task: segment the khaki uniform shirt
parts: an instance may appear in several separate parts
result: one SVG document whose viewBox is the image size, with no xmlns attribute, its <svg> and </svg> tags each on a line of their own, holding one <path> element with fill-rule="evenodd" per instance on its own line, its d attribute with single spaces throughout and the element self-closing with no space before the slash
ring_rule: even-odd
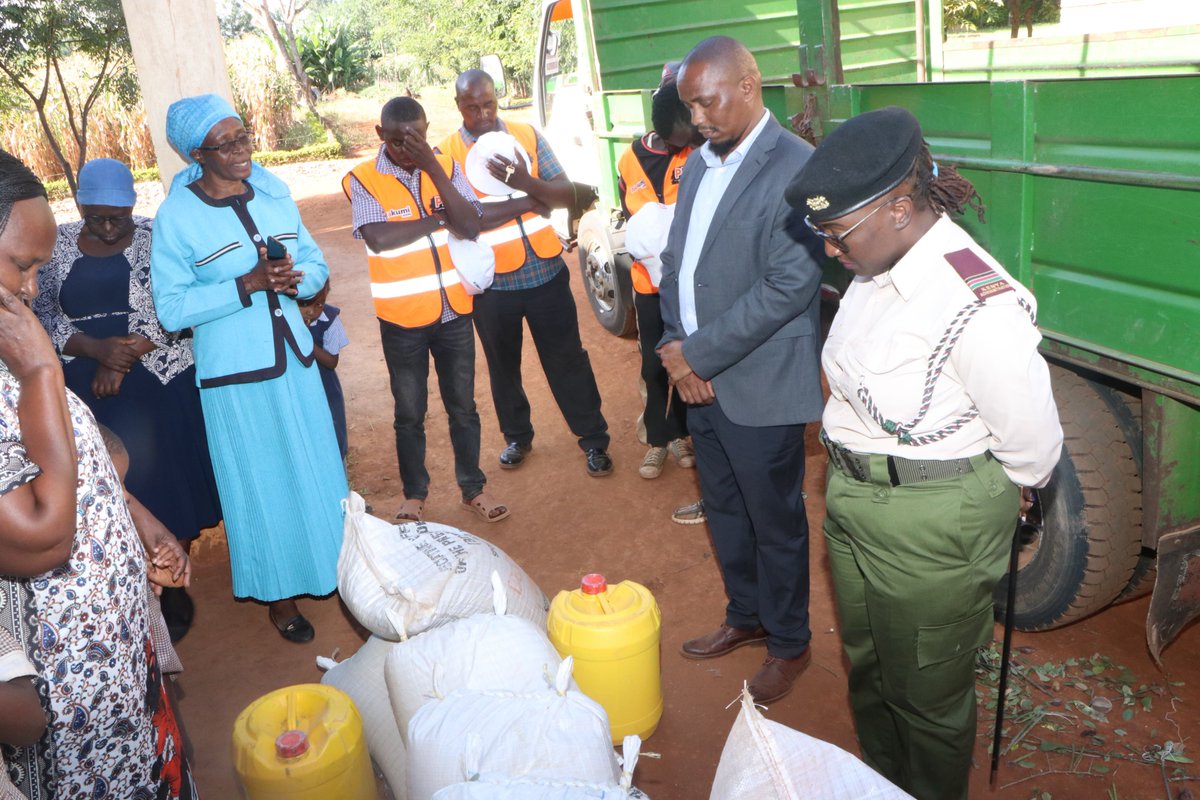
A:
<svg viewBox="0 0 1200 800">
<path fill-rule="evenodd" d="M 821 356 L 831 393 L 822 421 L 829 438 L 854 452 L 894 455 L 912 459 L 948 460 L 992 452 L 1014 484 L 1043 487 L 1059 457 L 1063 438 L 1046 363 L 1036 348 L 1041 338 L 1033 319 L 1037 310 L 1033 296 L 948 217 L 943 216 L 890 271 L 870 279 L 856 276 L 843 299 Z"/>
</svg>

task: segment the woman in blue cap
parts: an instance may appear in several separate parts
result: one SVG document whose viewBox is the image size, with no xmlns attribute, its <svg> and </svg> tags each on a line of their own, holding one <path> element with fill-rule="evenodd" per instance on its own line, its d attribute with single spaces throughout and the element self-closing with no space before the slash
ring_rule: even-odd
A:
<svg viewBox="0 0 1200 800">
<path fill-rule="evenodd" d="M 136 197 L 131 170 L 120 161 L 104 158 L 90 161 L 79 170 L 77 199 L 81 220 L 60 225 L 53 258 L 39 273 L 39 294 L 33 307 L 62 358 L 67 387 L 87 403 L 98 421 L 119 436 L 131 456 L 126 486 L 187 546 L 202 529 L 214 526 L 222 519 L 195 382 L 191 339 L 165 331 L 157 319 L 150 288 L 151 220 L 133 214 Z M 162 609 L 174 642 L 183 637 L 192 621 L 192 603 L 183 587 L 163 589 Z"/>
<path fill-rule="evenodd" d="M 295 300 L 316 295 L 328 277 L 328 268 L 284 183 L 251 160 L 252 140 L 233 108 L 221 97 L 212 94 L 180 99 L 167 110 L 167 137 L 189 165 L 176 176 L 155 221 L 151 265 L 153 295 L 159 319 L 168 331 L 192 330 L 198 383 L 212 460 L 225 519 L 235 595 L 268 602 L 271 622 L 291 642 L 311 641 L 314 629 L 295 604 L 297 595 L 326 595 L 336 590 L 336 568 L 342 537 L 341 502 L 348 490 L 331 416 L 313 354 L 313 344 Z M 282 258 L 267 258 L 270 238 L 287 248 Z"/>
</svg>

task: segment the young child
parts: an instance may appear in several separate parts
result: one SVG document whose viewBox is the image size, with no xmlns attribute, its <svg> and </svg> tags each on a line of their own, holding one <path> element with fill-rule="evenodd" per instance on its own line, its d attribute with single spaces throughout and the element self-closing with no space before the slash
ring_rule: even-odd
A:
<svg viewBox="0 0 1200 800">
<path fill-rule="evenodd" d="M 46 727 L 46 716 L 32 680 L 37 674 L 36 669 L 26 656 L 21 645 L 9 631 L 0 626 L 0 742 L 17 747 L 33 744 L 41 737 Z M 0 757 L 0 800 L 26 800 L 26 796 L 11 783 L 5 762 Z"/>
<path fill-rule="evenodd" d="M 333 420 L 339 448 L 343 459 L 347 456 L 348 446 L 344 396 L 336 370 L 340 351 L 350 343 L 340 318 L 340 308 L 325 303 L 332 281 L 327 281 L 324 287 L 310 299 L 299 301 L 302 315 L 313 337 L 316 357 Z"/>
</svg>

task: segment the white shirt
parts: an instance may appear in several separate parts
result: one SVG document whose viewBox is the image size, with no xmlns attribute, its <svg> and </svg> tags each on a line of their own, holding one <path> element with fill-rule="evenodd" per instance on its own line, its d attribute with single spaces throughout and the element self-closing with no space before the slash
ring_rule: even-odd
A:
<svg viewBox="0 0 1200 800">
<path fill-rule="evenodd" d="M 832 393 L 822 419 L 828 437 L 855 452 L 895 455 L 907 458 L 944 460 L 978 455 L 990 450 L 1016 485 L 1044 486 L 1059 457 L 1063 438 L 1046 363 L 1036 348 L 1041 337 L 1030 317 L 1036 308 L 1033 296 L 948 217 L 943 216 L 891 270 L 871 279 L 856 277 L 841 303 L 822 354 L 822 363 Z M 943 255 L 968 248 L 1014 289 L 990 296 L 964 325 L 933 387 L 926 412 L 920 416 L 935 349 L 952 337 L 963 317 L 957 316 L 978 298 Z M 911 425 L 909 435 L 938 440 L 920 444 L 904 444 L 881 427 L 880 419 Z"/>
<path fill-rule="evenodd" d="M 770 112 L 765 108 L 762 117 L 746 138 L 723 160 L 711 150 L 711 142 L 707 142 L 698 150 L 707 168 L 697 189 L 692 208 L 682 257 L 679 265 L 678 284 L 681 324 L 686 334 L 690 335 L 698 329 L 695 307 L 694 277 L 700 254 L 716 210 L 725 192 L 750 148 L 761 133 L 770 117 Z"/>
</svg>

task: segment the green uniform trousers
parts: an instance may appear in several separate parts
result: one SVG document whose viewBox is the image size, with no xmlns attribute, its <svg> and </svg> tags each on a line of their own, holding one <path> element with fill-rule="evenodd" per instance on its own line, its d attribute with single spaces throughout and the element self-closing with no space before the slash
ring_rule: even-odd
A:
<svg viewBox="0 0 1200 800">
<path fill-rule="evenodd" d="M 976 731 L 975 662 L 977 648 L 991 640 L 993 628 L 993 587 L 1005 572 L 1019 506 L 1019 491 L 996 461 L 982 455 L 971 459 L 975 471 L 954 478 L 892 487 L 889 482 L 885 456 L 870 456 L 871 481 L 856 481 L 831 466 L 828 483 L 825 531 L 834 582 L 844 648 L 850 662 L 849 693 L 859 741 L 866 763 L 919 800 L 965 798 Z"/>
</svg>

